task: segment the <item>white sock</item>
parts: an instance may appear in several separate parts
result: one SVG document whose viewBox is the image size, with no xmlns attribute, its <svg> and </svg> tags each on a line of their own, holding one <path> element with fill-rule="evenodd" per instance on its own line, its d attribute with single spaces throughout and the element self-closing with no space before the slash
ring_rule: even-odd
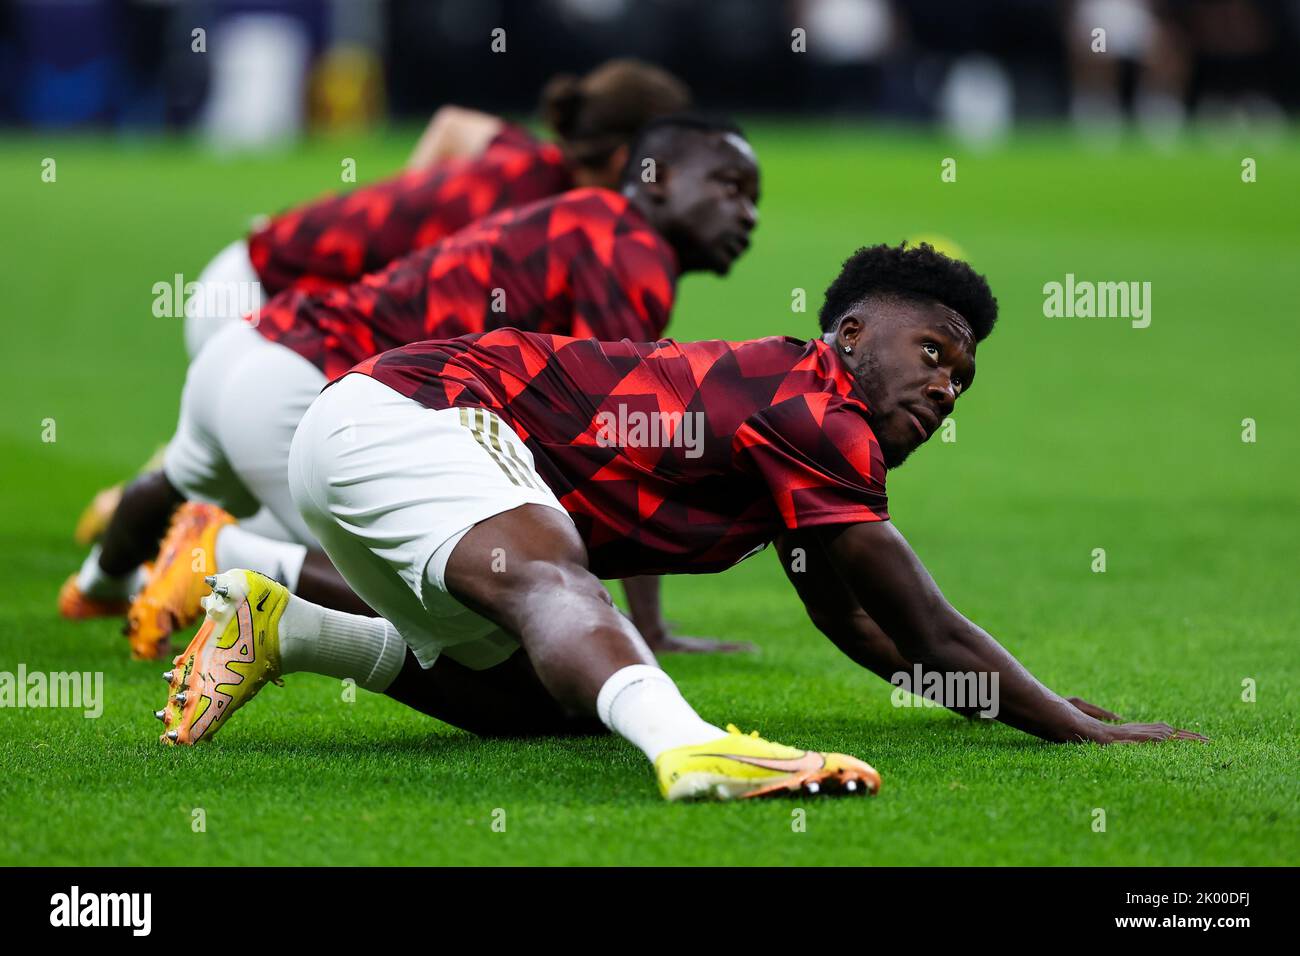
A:
<svg viewBox="0 0 1300 956">
<path fill-rule="evenodd" d="M 256 534 L 236 525 L 226 525 L 219 529 L 216 538 L 216 565 L 221 570 L 237 568 L 256 570 L 286 586 L 291 592 L 296 591 L 300 575 L 307 553 L 307 547 L 301 544 L 279 541 Z"/>
<path fill-rule="evenodd" d="M 309 672 L 341 679 L 352 678 L 358 686 L 380 694 L 389 687 L 401 669 L 405 657 L 406 645 L 392 624 L 381 618 L 372 618 L 324 608 L 292 595 L 279 623 L 279 641 L 282 673 Z"/>
<path fill-rule="evenodd" d="M 107 574 L 98 563 L 102 548 L 99 544 L 95 544 L 79 570 L 77 577 L 77 587 L 87 597 L 98 600 L 130 599 L 145 586 L 146 572 L 142 566 L 122 577 L 114 577 Z"/>
<path fill-rule="evenodd" d="M 631 665 L 621 669 L 609 677 L 598 694 L 597 714 L 607 727 L 641 749 L 652 762 L 663 752 L 673 748 L 715 740 L 727 736 L 725 731 L 704 721 L 685 700 L 670 677 L 659 668 L 647 665 Z"/>
</svg>

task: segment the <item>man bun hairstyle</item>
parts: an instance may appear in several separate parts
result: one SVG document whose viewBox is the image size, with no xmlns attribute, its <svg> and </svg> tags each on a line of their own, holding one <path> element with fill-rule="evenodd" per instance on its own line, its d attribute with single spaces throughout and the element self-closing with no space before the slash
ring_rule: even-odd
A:
<svg viewBox="0 0 1300 956">
<path fill-rule="evenodd" d="M 632 182 L 639 178 L 643 159 L 650 158 L 669 164 L 681 155 L 691 137 L 703 134 L 746 136 L 741 127 L 729 118 L 695 112 L 679 112 L 653 119 L 643 126 L 633 142 L 628 155 L 628 161 L 621 178 L 624 183 Z"/>
<path fill-rule="evenodd" d="M 557 75 L 547 82 L 541 94 L 540 111 L 545 122 L 554 133 L 569 163 L 594 168 L 604 165 L 618 147 L 630 143 L 645 124 L 656 117 L 689 109 L 693 100 L 689 88 L 672 74 L 650 63 L 630 58 L 609 60 L 582 77 L 566 73 Z"/>
<path fill-rule="evenodd" d="M 582 100 L 580 89 L 580 79 L 577 75 L 568 73 L 554 75 L 545 85 L 541 94 L 539 111 L 545 123 L 559 139 L 566 140 L 572 137 L 577 123 L 579 106 Z"/>
<path fill-rule="evenodd" d="M 951 258 L 923 242 L 911 248 L 904 242 L 896 246 L 881 244 L 860 248 L 845 261 L 841 271 L 828 288 L 819 315 L 822 332 L 830 332 L 844 315 L 864 300 L 873 296 L 936 301 L 961 315 L 969 325 L 977 343 L 990 334 L 997 320 L 998 305 L 985 278 L 964 261 Z"/>
</svg>

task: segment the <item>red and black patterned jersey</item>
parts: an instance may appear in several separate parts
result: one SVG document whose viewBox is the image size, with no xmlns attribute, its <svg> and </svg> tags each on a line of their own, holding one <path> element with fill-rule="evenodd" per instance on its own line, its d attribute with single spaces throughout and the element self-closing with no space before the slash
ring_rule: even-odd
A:
<svg viewBox="0 0 1300 956">
<path fill-rule="evenodd" d="M 626 197 L 605 189 L 579 189 L 483 219 L 435 245 L 410 254 L 347 288 L 316 294 L 287 289 L 261 308 L 257 328 L 264 336 L 298 352 L 333 379 L 361 361 L 383 351 L 417 341 L 448 338 L 505 327 L 580 337 L 650 341 L 662 336 L 672 308 L 678 267 L 675 252 Z"/>
<path fill-rule="evenodd" d="M 355 368 L 429 408 L 472 407 L 493 410 L 519 434 L 533 454 L 536 470 L 571 515 L 587 547 L 593 572 L 602 577 L 720 571 L 771 542 L 782 530 L 888 519 L 884 460 L 859 388 L 834 351 L 822 341 L 775 337 L 743 342 L 602 342 L 504 329 L 452 340 L 417 343 L 376 356 Z"/>
<path fill-rule="evenodd" d="M 489 213 L 532 202 L 573 188 L 572 178 L 556 145 L 541 142 L 519 127 L 505 126 L 479 156 L 443 160 L 426 169 L 415 170 L 285 212 L 249 236 L 249 258 L 266 292 L 271 296 L 291 286 L 313 291 L 351 283 L 413 250 L 429 246 Z"/>
</svg>

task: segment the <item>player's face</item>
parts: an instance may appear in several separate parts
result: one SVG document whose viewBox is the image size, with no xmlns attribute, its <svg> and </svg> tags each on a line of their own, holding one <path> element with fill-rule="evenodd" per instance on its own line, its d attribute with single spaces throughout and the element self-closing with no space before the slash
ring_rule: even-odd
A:
<svg viewBox="0 0 1300 956">
<path fill-rule="evenodd" d="M 749 235 L 758 222 L 759 172 L 755 153 L 744 139 L 733 134 L 700 137 L 700 146 L 687 152 L 670 168 L 663 194 L 665 229 L 678 253 L 683 270 L 705 270 L 725 275 L 735 261 L 749 246 Z"/>
<path fill-rule="evenodd" d="M 868 400 L 869 418 L 889 468 L 896 467 L 938 430 L 944 418 L 951 414 L 958 398 L 970 388 L 975 375 L 975 340 L 967 323 L 959 314 L 938 303 L 895 302 L 877 304 L 870 318 L 860 324 L 856 342 L 849 342 L 860 355 L 853 371 Z"/>
</svg>

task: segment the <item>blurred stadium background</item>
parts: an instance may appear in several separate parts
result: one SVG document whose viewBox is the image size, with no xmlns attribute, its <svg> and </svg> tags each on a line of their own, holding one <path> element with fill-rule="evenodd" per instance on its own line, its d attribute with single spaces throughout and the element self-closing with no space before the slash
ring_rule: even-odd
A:
<svg viewBox="0 0 1300 956">
<path fill-rule="evenodd" d="M 307 131 L 423 118 L 443 102 L 460 102 L 511 115 L 529 111 L 542 80 L 558 71 L 582 71 L 614 53 L 652 59 L 683 77 L 709 107 L 746 113 L 864 115 L 901 121 L 945 123 L 964 136 L 996 137 L 1014 123 L 1061 119 L 1104 128 L 1129 116 L 1154 136 L 1169 136 L 1189 117 L 1274 124 L 1300 103 L 1300 4 L 1292 0 L 982 0 L 709 0 L 145 0 L 2 0 L 0 9 L 0 123 L 31 128 L 202 129 L 221 147 L 261 144 Z M 1089 57 L 1093 29 L 1105 28 L 1108 57 Z M 489 44 L 497 29 L 503 30 L 507 56 Z M 802 31 L 806 55 L 791 56 L 796 31 Z"/>
</svg>

